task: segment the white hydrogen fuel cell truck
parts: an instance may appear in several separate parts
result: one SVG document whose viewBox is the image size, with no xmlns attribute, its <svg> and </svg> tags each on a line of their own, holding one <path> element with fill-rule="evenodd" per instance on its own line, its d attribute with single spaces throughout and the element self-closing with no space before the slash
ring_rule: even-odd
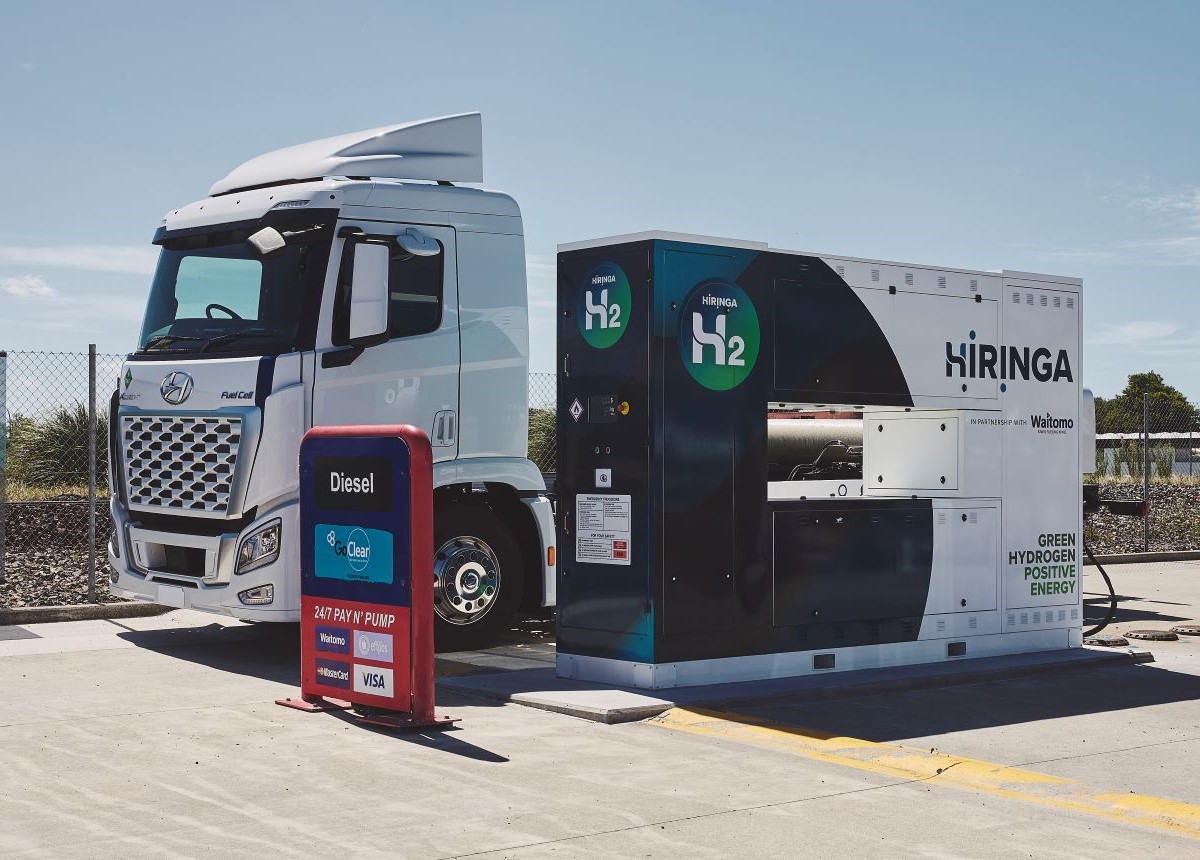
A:
<svg viewBox="0 0 1200 860">
<path fill-rule="evenodd" d="M 429 434 L 434 451 L 435 599 L 440 647 L 468 647 L 490 640 L 520 607 L 554 604 L 554 528 L 543 476 L 527 456 L 528 310 L 521 212 L 506 194 L 451 184 L 482 181 L 481 118 L 473 113 L 397 125 L 290 147 L 249 160 L 213 186 L 208 197 L 168 213 L 153 239 L 161 250 L 137 347 L 125 363 L 111 407 L 112 591 L 119 596 L 257 620 L 296 621 L 299 616 L 298 449 L 305 430 L 318 425 L 413 424 Z"/>
</svg>

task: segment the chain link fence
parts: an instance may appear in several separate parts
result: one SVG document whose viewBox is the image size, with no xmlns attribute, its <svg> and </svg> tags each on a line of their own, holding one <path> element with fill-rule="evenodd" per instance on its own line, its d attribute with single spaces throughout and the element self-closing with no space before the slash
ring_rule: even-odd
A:
<svg viewBox="0 0 1200 860">
<path fill-rule="evenodd" d="M 557 376 L 552 373 L 530 373 L 529 378 L 529 457 L 551 481 L 556 469 L 557 458 L 555 421 L 557 398 Z"/>
<path fill-rule="evenodd" d="M 1096 451 L 1095 470 L 1084 478 L 1086 484 L 1096 485 L 1095 493 L 1100 502 L 1140 502 L 1141 516 L 1122 515 L 1104 507 L 1085 518 L 1085 538 L 1095 551 L 1103 553 L 1194 550 L 1200 548 L 1200 408 L 1173 392 L 1127 393 L 1111 399 L 1096 398 Z"/>
<path fill-rule="evenodd" d="M 1148 472 L 1151 482 L 1200 479 L 1200 409 L 1187 402 L 1167 401 L 1147 395 L 1132 404 L 1118 400 L 1097 400 L 1096 411 L 1097 453 L 1096 468 L 1090 479 L 1097 483 L 1141 482 Z"/>
<path fill-rule="evenodd" d="M 9 578 L 38 579 L 32 593 L 57 594 L 64 588 L 77 594 L 77 600 L 97 601 L 96 558 L 102 556 L 108 530 L 107 503 L 107 403 L 123 358 L 119 355 L 97 354 L 93 345 L 87 353 L 0 352 L 0 606 L 8 602 L 3 590 L 12 584 Z M 10 572 L 9 553 L 20 560 Z"/>
<path fill-rule="evenodd" d="M 5 396 L 0 402 L 7 434 L 8 490 L 11 501 L 85 493 L 90 480 L 88 434 L 90 388 L 95 390 L 96 479 L 101 492 L 107 495 L 107 418 L 109 397 L 116 386 L 123 356 L 114 354 L 96 354 L 94 381 L 89 374 L 89 353 L 9 352 L 4 360 Z"/>
</svg>

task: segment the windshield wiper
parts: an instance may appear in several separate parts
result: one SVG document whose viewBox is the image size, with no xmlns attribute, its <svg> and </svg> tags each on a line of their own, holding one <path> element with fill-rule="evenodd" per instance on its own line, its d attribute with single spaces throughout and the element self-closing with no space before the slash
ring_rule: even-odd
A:
<svg viewBox="0 0 1200 860">
<path fill-rule="evenodd" d="M 165 334 L 152 337 L 142 348 L 142 352 L 162 351 L 162 348 L 174 343 L 182 341 L 203 341 L 207 339 L 195 336 L 173 335 Z"/>
<path fill-rule="evenodd" d="M 281 333 L 276 332 L 263 328 L 255 328 L 231 332 L 217 336 L 207 341 L 197 352 L 203 353 L 214 348 L 243 338 L 252 336 L 283 337 Z"/>
</svg>

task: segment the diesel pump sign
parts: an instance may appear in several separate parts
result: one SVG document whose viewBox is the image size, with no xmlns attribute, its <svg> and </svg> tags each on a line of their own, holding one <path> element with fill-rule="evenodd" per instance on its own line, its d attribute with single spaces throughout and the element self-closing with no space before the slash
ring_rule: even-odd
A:
<svg viewBox="0 0 1200 860">
<path fill-rule="evenodd" d="M 279 703 L 306 711 L 368 706 L 372 712 L 362 719 L 396 728 L 445 724 L 433 713 L 432 456 L 427 436 L 413 427 L 314 428 L 305 436 L 300 449 L 301 555 L 301 700 L 285 699 Z"/>
</svg>

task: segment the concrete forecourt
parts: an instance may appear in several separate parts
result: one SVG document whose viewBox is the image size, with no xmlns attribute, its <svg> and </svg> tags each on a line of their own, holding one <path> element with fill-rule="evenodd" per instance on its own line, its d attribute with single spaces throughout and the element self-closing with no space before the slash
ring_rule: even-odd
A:
<svg viewBox="0 0 1200 860">
<path fill-rule="evenodd" d="M 1112 662 L 969 683 L 921 684 L 847 698 L 794 691 L 677 705 L 646 721 L 609 725 L 461 691 L 492 675 L 544 669 L 553 663 L 552 625 L 528 622 L 504 644 L 483 652 L 439 655 L 438 706 L 462 720 L 458 729 L 436 735 L 397 735 L 371 730 L 335 714 L 306 715 L 276 707 L 272 700 L 294 693 L 298 675 L 297 629 L 289 625 L 249 625 L 179 610 L 161 617 L 0 627 L 0 856 L 11 857 L 381 856 L 414 858 L 495 857 L 1051 856 L 1143 853 L 1189 857 L 1200 846 L 1200 797 L 1194 782 L 1200 755 L 1200 639 L 1152 643 L 1154 663 Z M 1167 628 L 1200 616 L 1200 561 L 1110 567 L 1123 603 L 1116 630 Z M 1088 567 L 1083 582 L 1089 617 L 1102 613 L 1101 579 Z"/>
</svg>

